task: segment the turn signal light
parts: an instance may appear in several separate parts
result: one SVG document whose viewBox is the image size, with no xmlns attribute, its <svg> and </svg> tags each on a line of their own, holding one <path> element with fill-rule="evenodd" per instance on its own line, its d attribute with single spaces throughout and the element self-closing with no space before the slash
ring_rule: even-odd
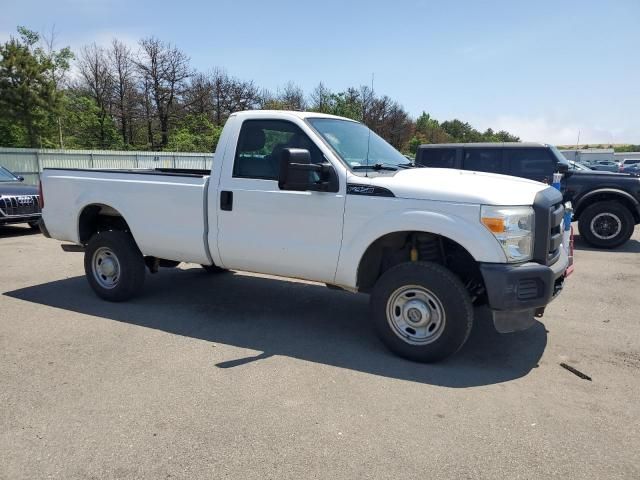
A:
<svg viewBox="0 0 640 480">
<path fill-rule="evenodd" d="M 505 221 L 503 218 L 483 217 L 482 216 L 481 220 L 484 225 L 493 233 L 502 233 L 506 231 L 505 225 Z"/>
</svg>

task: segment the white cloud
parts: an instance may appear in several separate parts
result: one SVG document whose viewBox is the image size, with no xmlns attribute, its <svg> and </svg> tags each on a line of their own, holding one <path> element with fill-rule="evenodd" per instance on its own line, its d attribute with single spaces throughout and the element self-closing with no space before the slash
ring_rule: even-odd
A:
<svg viewBox="0 0 640 480">
<path fill-rule="evenodd" d="M 576 144 L 580 134 L 580 144 L 601 144 L 636 143 L 640 142 L 640 135 L 635 131 L 631 129 L 610 128 L 591 125 L 577 125 L 576 123 L 563 121 L 557 118 L 548 118 L 543 116 L 531 117 L 522 117 L 511 115 L 504 115 L 491 119 L 479 119 L 475 124 L 482 130 L 490 127 L 495 130 L 505 130 L 520 137 L 522 141 L 530 141 L 566 145 Z"/>
</svg>

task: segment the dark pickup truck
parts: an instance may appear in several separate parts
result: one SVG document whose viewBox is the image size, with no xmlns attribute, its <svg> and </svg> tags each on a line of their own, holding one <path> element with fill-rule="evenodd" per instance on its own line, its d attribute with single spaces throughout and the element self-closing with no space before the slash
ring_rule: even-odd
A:
<svg viewBox="0 0 640 480">
<path fill-rule="evenodd" d="M 578 221 L 581 237 L 590 245 L 600 248 L 614 248 L 626 243 L 633 233 L 636 224 L 640 223 L 640 175 L 597 171 L 584 171 L 571 168 L 565 157 L 552 145 L 536 143 L 480 143 L 476 144 L 444 144 L 422 145 L 418 148 L 415 162 L 417 166 L 460 169 L 496 173 L 526 178 L 550 184 L 556 171 L 564 174 L 561 185 L 564 201 L 571 201 L 574 209 L 574 221 Z"/>
</svg>

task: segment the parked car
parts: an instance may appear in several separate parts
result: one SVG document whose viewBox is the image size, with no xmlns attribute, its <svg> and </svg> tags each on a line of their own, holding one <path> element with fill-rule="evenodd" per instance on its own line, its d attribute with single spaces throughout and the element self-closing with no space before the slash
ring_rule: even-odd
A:
<svg viewBox="0 0 640 480">
<path fill-rule="evenodd" d="M 39 197 L 37 187 L 25 185 L 23 177 L 16 175 L 4 167 L 0 166 L 0 225 L 27 223 L 32 229 L 37 229 L 41 214 L 39 203 Z"/>
<path fill-rule="evenodd" d="M 620 165 L 619 171 L 623 173 L 638 173 L 640 166 L 640 159 L 623 159 Z"/>
<path fill-rule="evenodd" d="M 620 168 L 620 164 L 616 162 L 612 161 L 604 160 L 599 160 L 589 165 L 590 170 L 604 171 L 615 172 L 619 172 Z"/>
<path fill-rule="evenodd" d="M 422 145 L 417 149 L 416 164 L 421 166 L 453 168 L 505 174 L 531 179 L 550 184 L 554 172 L 561 172 L 565 174 L 562 183 L 562 190 L 565 201 L 571 201 L 574 209 L 574 220 L 579 222 L 580 234 L 587 243 L 598 248 L 615 248 L 627 242 L 634 230 L 636 224 L 640 223 L 640 176 L 633 174 L 624 174 L 605 171 L 587 171 L 576 168 L 572 169 L 564 156 L 554 146 L 537 143 L 488 143 L 484 144 L 456 144 Z"/>
<path fill-rule="evenodd" d="M 111 301 L 124 301 L 141 292 L 146 267 L 153 273 L 161 266 L 174 266 L 181 262 L 201 263 L 210 272 L 233 269 L 311 280 L 346 290 L 370 294 L 371 318 L 381 339 L 397 354 L 417 361 L 435 361 L 456 352 L 466 341 L 473 323 L 472 303 L 487 303 L 497 329 L 503 332 L 527 328 L 562 288 L 568 261 L 560 230 L 564 209 L 559 191 L 536 182 L 496 175 L 415 168 L 405 157 L 364 125 L 344 118 L 316 113 L 275 111 L 251 111 L 231 115 L 223 129 L 211 170 L 118 170 L 45 169 L 42 175 L 44 234 L 74 244 L 66 249 L 83 250 L 86 278 L 98 297 Z"/>
</svg>

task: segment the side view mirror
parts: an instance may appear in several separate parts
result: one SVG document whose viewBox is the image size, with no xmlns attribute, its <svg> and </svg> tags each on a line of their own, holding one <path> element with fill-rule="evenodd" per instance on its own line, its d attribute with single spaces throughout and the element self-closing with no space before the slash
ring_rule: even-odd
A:
<svg viewBox="0 0 640 480">
<path fill-rule="evenodd" d="M 18 181 L 22 182 L 26 179 L 22 176 L 21 175 L 17 176 Z"/>
<path fill-rule="evenodd" d="M 558 163 L 557 168 L 558 172 L 561 173 L 568 173 L 569 171 L 569 165 L 564 163 Z"/>
<path fill-rule="evenodd" d="M 305 149 L 287 148 L 282 151 L 279 174 L 278 185 L 281 190 L 300 191 L 313 191 L 338 192 L 338 184 L 337 177 L 333 168 L 330 163 L 316 164 L 311 162 L 311 156 L 309 151 Z"/>
</svg>

